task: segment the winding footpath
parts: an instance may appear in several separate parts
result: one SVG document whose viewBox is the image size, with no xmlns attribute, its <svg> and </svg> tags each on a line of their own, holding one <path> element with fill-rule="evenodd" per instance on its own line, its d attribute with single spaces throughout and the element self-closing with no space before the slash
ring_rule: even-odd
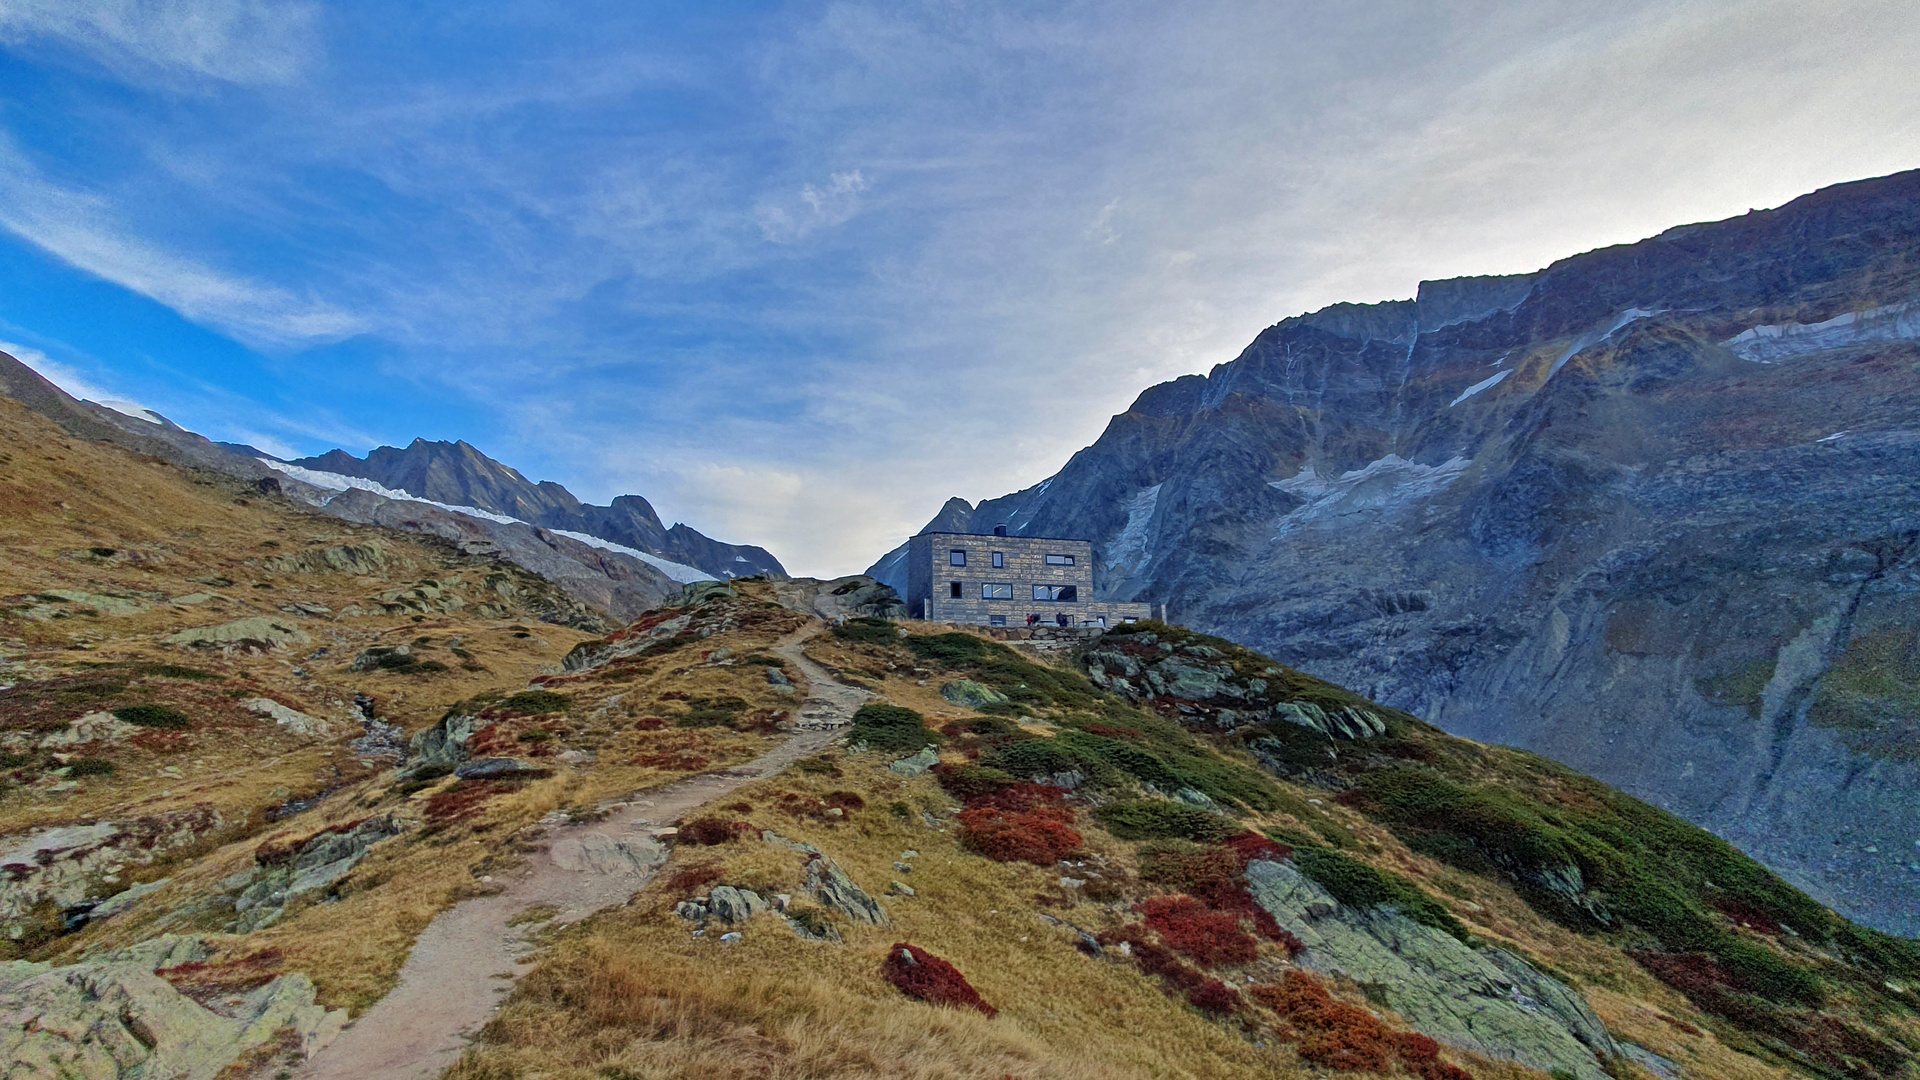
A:
<svg viewBox="0 0 1920 1080">
<path fill-rule="evenodd" d="M 748 783 L 771 776 L 831 743 L 870 694 L 834 681 L 828 672 L 802 654 L 802 644 L 825 627 L 811 623 L 780 640 L 770 649 L 802 671 L 809 689 L 794 732 L 780 746 L 749 763 L 723 772 L 698 775 L 604 806 L 609 816 L 590 824 L 548 826 L 545 847 L 528 853 L 525 866 L 505 876 L 500 893 L 464 901 L 437 916 L 418 938 L 394 988 L 303 1067 L 301 1080 L 411 1080 L 435 1077 L 457 1061 L 472 1036 L 491 1018 L 502 998 L 533 965 L 531 932 L 577 921 L 607 907 L 624 903 L 651 880 L 667 853 L 649 834 Z M 536 906 L 557 909 L 553 917 L 516 923 L 516 919 Z"/>
</svg>

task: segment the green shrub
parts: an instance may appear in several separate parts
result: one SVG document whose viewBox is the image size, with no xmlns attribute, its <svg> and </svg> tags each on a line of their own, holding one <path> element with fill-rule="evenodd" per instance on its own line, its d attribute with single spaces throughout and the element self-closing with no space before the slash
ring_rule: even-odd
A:
<svg viewBox="0 0 1920 1080">
<path fill-rule="evenodd" d="M 1049 776 L 1080 769 L 1081 759 L 1061 747 L 1056 739 L 1032 738 L 1013 742 L 996 748 L 982 756 L 983 763 L 997 767 L 1012 775 L 1023 777 Z"/>
<path fill-rule="evenodd" d="M 1011 706 L 1093 709 L 1101 705 L 1104 696 L 1081 676 L 1036 664 L 1003 645 L 967 634 L 957 632 L 937 635 L 910 636 L 903 641 L 919 660 L 936 662 L 949 670 L 966 673 L 971 680 L 987 685 L 1010 699 L 1010 704 L 994 711 L 1011 712 Z"/>
<path fill-rule="evenodd" d="M 107 776 L 115 773 L 115 765 L 107 759 L 94 757 L 85 757 L 71 760 L 66 766 L 69 777 Z"/>
<path fill-rule="evenodd" d="M 1712 948 L 1712 953 L 1725 970 L 1762 997 L 1777 1004 L 1818 1006 L 1823 999 L 1822 981 L 1812 972 L 1793 964 L 1760 944 L 1727 934 Z"/>
<path fill-rule="evenodd" d="M 1303 875 L 1319 884 L 1344 905 L 1360 909 L 1384 906 L 1395 908 L 1414 921 L 1443 931 L 1463 941 L 1470 937 L 1465 928 L 1444 905 L 1434 900 L 1410 882 L 1328 849 L 1310 848 L 1295 849 L 1293 861 Z"/>
<path fill-rule="evenodd" d="M 898 644 L 900 639 L 897 625 L 888 620 L 869 617 L 858 617 L 833 628 L 832 634 L 838 639 L 854 644 L 887 645 Z"/>
<path fill-rule="evenodd" d="M 139 726 L 161 729 L 187 729 L 190 725 L 190 720 L 185 714 L 164 706 L 152 704 L 137 704 L 113 710 L 113 715 L 121 721 Z"/>
<path fill-rule="evenodd" d="M 167 663 L 142 663 L 132 666 L 133 673 L 140 676 L 166 678 L 189 681 L 224 681 L 226 676 L 191 667 Z"/>
<path fill-rule="evenodd" d="M 572 706 L 572 698 L 565 694 L 543 690 L 530 690 L 516 693 L 498 701 L 495 707 L 517 713 L 535 715 L 563 712 Z"/>
<path fill-rule="evenodd" d="M 542 729 L 531 729 L 521 732 L 517 737 L 519 742 L 526 743 L 541 743 L 551 741 L 554 737 L 552 733 Z"/>
<path fill-rule="evenodd" d="M 689 728 L 723 726 L 731 725 L 749 706 L 745 700 L 734 696 L 699 697 L 689 700 L 687 711 L 675 718 L 676 726 Z"/>
<path fill-rule="evenodd" d="M 1125 800 L 1108 803 L 1095 810 L 1094 818 L 1116 836 L 1130 840 L 1167 839 L 1177 838 L 1217 844 L 1240 830 L 1237 824 L 1219 815 L 1180 803 L 1164 800 Z"/>
<path fill-rule="evenodd" d="M 425 660 L 417 663 L 410 670 L 416 673 L 439 673 L 449 671 L 448 667 L 445 663 L 434 660 Z"/>
<path fill-rule="evenodd" d="M 938 744 L 940 738 L 925 728 L 923 717 L 913 710 L 898 706 L 878 704 L 868 704 L 859 709 L 854 716 L 850 742 L 865 742 L 870 749 L 889 751 L 916 751 L 927 745 Z"/>
</svg>

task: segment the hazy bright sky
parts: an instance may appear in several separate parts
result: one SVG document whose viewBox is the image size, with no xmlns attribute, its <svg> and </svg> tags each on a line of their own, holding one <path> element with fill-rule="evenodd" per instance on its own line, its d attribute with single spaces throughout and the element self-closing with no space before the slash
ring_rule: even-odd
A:
<svg viewBox="0 0 1920 1080">
<path fill-rule="evenodd" d="M 320 3 L 271 0 L 0 0 L 0 345 L 84 396 L 134 399 L 199 432 L 285 454 L 463 437 L 495 457 L 596 501 L 632 491 L 716 538 L 767 545 L 796 573 L 855 572 L 927 520 L 948 496 L 993 497 L 1049 476 L 1149 384 L 1229 360 L 1265 325 L 1332 302 L 1408 298 L 1421 278 L 1534 270 L 1560 256 L 1781 202 L 1822 185 L 1920 166 L 1920 23 L 1911 0 L 1723 3 L 799 3 Z"/>
</svg>

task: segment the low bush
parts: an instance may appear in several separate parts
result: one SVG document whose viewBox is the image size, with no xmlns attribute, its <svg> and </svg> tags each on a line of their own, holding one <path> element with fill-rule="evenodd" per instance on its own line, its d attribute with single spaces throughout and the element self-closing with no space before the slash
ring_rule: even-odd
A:
<svg viewBox="0 0 1920 1080">
<path fill-rule="evenodd" d="M 566 694 L 543 690 L 530 690 L 516 693 L 500 700 L 494 707 L 500 710 L 527 715 L 536 715 L 563 712 L 572 706 L 572 698 Z"/>
<path fill-rule="evenodd" d="M 1136 840 L 1178 838 L 1217 844 L 1240 831 L 1235 824 L 1222 816 L 1180 803 L 1164 800 L 1122 800 L 1105 804 L 1095 811 L 1095 818 L 1113 834 L 1123 839 Z"/>
<path fill-rule="evenodd" d="M 675 839 L 682 842 L 705 846 L 713 846 L 737 841 L 759 835 L 756 830 L 749 822 L 706 816 L 685 822 L 680 827 Z"/>
<path fill-rule="evenodd" d="M 946 792 L 963 803 L 1021 783 L 1017 778 L 999 769 L 981 765 L 942 763 L 933 769 L 936 780 Z"/>
<path fill-rule="evenodd" d="M 1465 1071 L 1438 1060 L 1438 1043 L 1422 1034 L 1393 1032 L 1368 1010 L 1336 1001 L 1319 981 L 1301 972 L 1291 971 L 1283 983 L 1249 986 L 1248 993 L 1283 1019 L 1282 1034 L 1297 1041 L 1297 1051 L 1303 1060 L 1322 1067 L 1345 1071 L 1387 1072 L 1395 1061 L 1425 1080 L 1473 1080 Z"/>
<path fill-rule="evenodd" d="M 1042 808 L 1014 814 L 989 806 L 961 811 L 959 840 L 965 848 L 984 857 L 1003 862 L 1025 862 L 1042 867 L 1049 867 L 1080 849 L 1084 838 L 1070 826 L 1070 813 Z"/>
<path fill-rule="evenodd" d="M 723 868 L 715 863 L 681 868 L 666 882 L 666 891 L 671 896 L 682 896 L 691 895 L 719 881 L 725 876 Z"/>
<path fill-rule="evenodd" d="M 870 704 L 862 706 L 854 715 L 850 742 L 864 742 L 871 750 L 915 752 L 927 745 L 938 745 L 940 738 L 926 728 L 922 715 L 911 709 L 893 705 Z"/>
<path fill-rule="evenodd" d="M 136 704 L 113 710 L 113 715 L 123 722 L 149 728 L 178 730 L 190 727 L 190 720 L 186 715 L 169 707 L 152 704 Z"/>
<path fill-rule="evenodd" d="M 735 696 L 695 697 L 688 701 L 686 711 L 674 718 L 676 726 L 687 728 L 730 726 L 750 707 L 745 700 Z"/>
<path fill-rule="evenodd" d="M 224 681 L 225 676 L 197 668 L 167 663 L 139 663 L 130 668 L 137 676 L 167 678 L 188 681 Z"/>
<path fill-rule="evenodd" d="M 849 619 L 844 623 L 833 628 L 832 634 L 837 639 L 856 644 L 881 645 L 897 645 L 900 640 L 898 626 L 889 620 L 867 617 Z"/>
<path fill-rule="evenodd" d="M 1158 933 L 1163 944 L 1205 968 L 1251 963 L 1257 954 L 1255 939 L 1241 930 L 1239 918 L 1210 910 L 1197 900 L 1187 896 L 1161 896 L 1148 899 L 1142 907 L 1145 925 Z"/>
<path fill-rule="evenodd" d="M 107 759 L 95 757 L 84 757 L 71 760 L 66 766 L 68 777 L 106 776 L 115 773 L 115 765 Z"/>
<path fill-rule="evenodd" d="M 954 965 L 919 948 L 905 943 L 896 943 L 890 949 L 882 968 L 883 975 L 891 985 L 912 999 L 935 1005 L 975 1009 L 990 1017 L 997 1015 L 997 1010 L 985 1002 Z"/>
<path fill-rule="evenodd" d="M 1294 863 L 1304 876 L 1319 884 L 1344 905 L 1361 909 L 1382 906 L 1395 908 L 1416 922 L 1444 931 L 1463 941 L 1469 938 L 1467 930 L 1446 907 L 1428 896 L 1412 883 L 1332 850 L 1321 848 L 1305 848 L 1293 852 Z"/>
</svg>

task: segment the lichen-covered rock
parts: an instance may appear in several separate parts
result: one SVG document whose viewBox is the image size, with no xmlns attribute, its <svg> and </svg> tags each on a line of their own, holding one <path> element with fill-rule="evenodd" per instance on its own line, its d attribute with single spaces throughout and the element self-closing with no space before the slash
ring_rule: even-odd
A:
<svg viewBox="0 0 1920 1080">
<path fill-rule="evenodd" d="M 857 886 L 844 871 L 825 856 L 815 854 L 806 865 L 805 886 L 807 893 L 823 906 L 843 914 L 857 922 L 878 925 L 888 924 L 889 920 L 884 910 L 872 897 Z"/>
<path fill-rule="evenodd" d="M 712 917 L 726 923 L 741 923 L 764 911 L 771 910 L 772 905 L 755 891 L 722 885 L 714 888 L 709 895 L 706 906 Z"/>
<path fill-rule="evenodd" d="M 57 1077 L 78 1080 L 212 1080 L 244 1053 L 277 1040 L 291 1030 L 301 1058 L 309 1057 L 337 1035 L 348 1017 L 345 1010 L 328 1010 L 316 1004 L 313 984 L 302 974 L 282 975 L 216 1012 L 177 991 L 155 970 L 204 959 L 209 955 L 197 938 L 167 937 L 62 968 L 17 962 L 0 966 L 0 1061 L 7 1063 L 6 1077 Z"/>
<path fill-rule="evenodd" d="M 937 750 L 930 745 L 922 748 L 917 754 L 891 762 L 888 767 L 890 771 L 903 776 L 912 777 L 924 775 L 940 762 Z"/>
<path fill-rule="evenodd" d="M 165 638 L 167 644 L 185 647 L 204 647 L 242 646 L 271 649 L 290 644 L 304 644 L 311 641 L 310 636 L 287 621 L 266 616 L 256 616 L 214 626 L 184 630 Z"/>
<path fill-rule="evenodd" d="M 237 892 L 232 901 L 237 918 L 223 928 L 227 933 L 247 933 L 275 924 L 284 913 L 286 904 L 298 898 L 324 893 L 345 878 L 375 844 L 405 831 L 405 827 L 389 815 L 368 819 L 349 829 L 325 832 L 304 842 L 287 861 L 265 865 L 248 874 L 221 884 Z"/>
<path fill-rule="evenodd" d="M 436 724 L 417 733 L 409 742 L 407 774 L 417 775 L 436 769 L 443 775 L 468 759 L 467 743 L 475 733 L 491 723 L 475 716 L 463 714 L 449 714 Z"/>
<path fill-rule="evenodd" d="M 13 941 L 30 940 L 49 929 L 39 921 L 39 912 L 72 910 L 116 890 L 115 884 L 128 867 L 147 863 L 178 848 L 203 840 L 223 828 L 223 818 L 212 806 L 200 805 L 190 809 L 120 821 L 58 827 L 0 840 L 0 922 L 0 931 Z"/>
<path fill-rule="evenodd" d="M 264 697 L 256 697 L 243 702 L 243 706 L 257 715 L 267 717 L 293 734 L 324 737 L 331 734 L 331 726 L 326 720 L 303 713 Z"/>
<path fill-rule="evenodd" d="M 976 709 L 991 705 L 1003 705 L 1009 703 L 1010 698 L 991 687 L 969 680 L 962 679 L 949 682 L 942 686 L 940 692 L 943 698 L 955 704 Z"/>
<path fill-rule="evenodd" d="M 1419 1031 L 1445 1042 L 1547 1071 L 1562 1070 L 1582 1080 L 1608 1080 L 1600 1060 L 1618 1055 L 1618 1048 L 1581 996 L 1510 953 L 1496 949 L 1475 949 L 1442 931 L 1420 924 L 1388 906 L 1359 911 L 1345 906 L 1289 864 L 1258 859 L 1250 864 L 1246 875 L 1255 900 L 1307 946 L 1295 963 L 1322 973 L 1339 973 L 1369 987 Z"/>
<path fill-rule="evenodd" d="M 1284 720 L 1331 737 L 1347 739 L 1366 739 L 1387 731 L 1385 720 L 1370 711 L 1348 706 L 1340 706 L 1329 710 L 1310 702 L 1282 702 L 1273 706 L 1272 713 L 1275 719 Z"/>
</svg>

